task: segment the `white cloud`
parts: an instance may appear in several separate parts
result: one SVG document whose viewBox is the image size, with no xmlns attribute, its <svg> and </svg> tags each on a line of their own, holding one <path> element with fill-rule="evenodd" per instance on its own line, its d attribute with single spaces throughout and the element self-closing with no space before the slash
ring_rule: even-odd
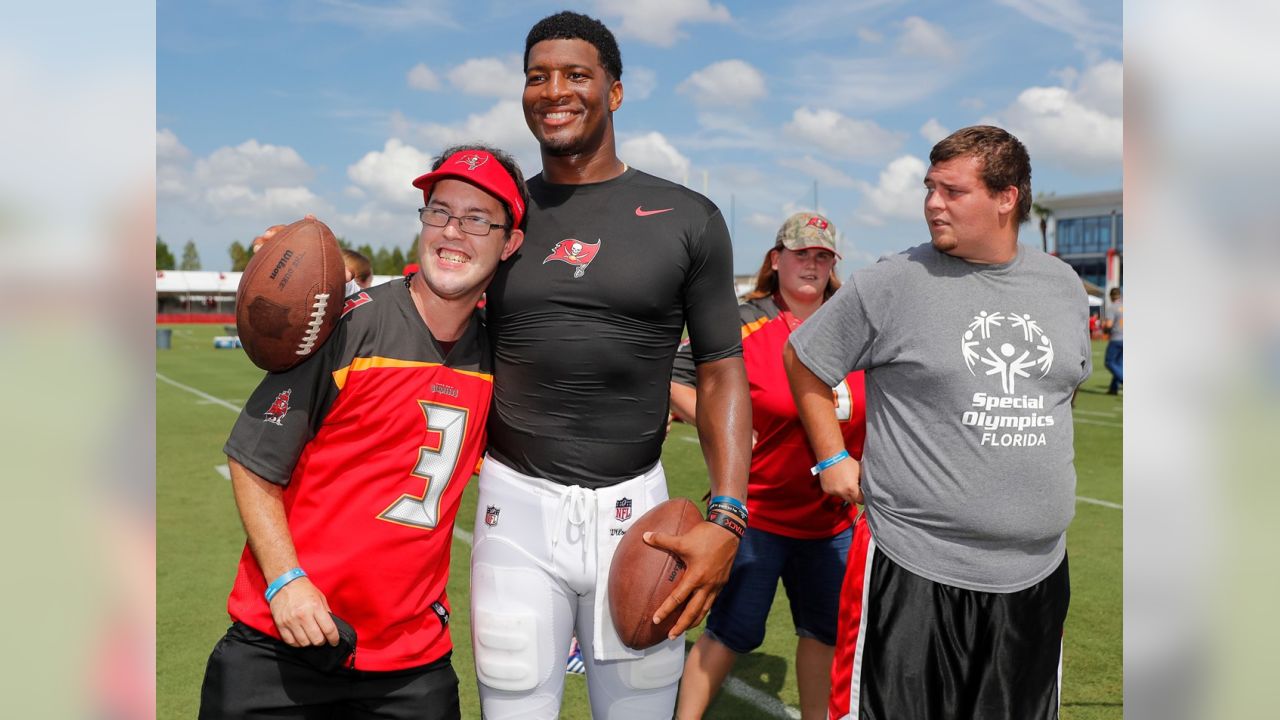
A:
<svg viewBox="0 0 1280 720">
<path fill-rule="evenodd" d="M 331 206 L 307 187 L 314 174 L 311 168 L 295 150 L 289 147 L 262 144 L 252 138 L 234 147 L 224 146 L 190 164 L 191 153 L 171 130 L 163 129 L 156 134 L 157 194 L 217 224 L 232 218 L 260 223 L 262 227 L 310 213 L 319 215 L 331 211 Z"/>
<path fill-rule="evenodd" d="M 1075 87 L 1078 98 L 1083 105 L 1094 108 L 1110 116 L 1121 117 L 1123 113 L 1123 64 L 1114 60 L 1107 60 L 1088 68 L 1078 79 Z"/>
<path fill-rule="evenodd" d="M 357 187 L 373 196 L 377 201 L 398 208 L 411 209 L 420 205 L 421 191 L 411 186 L 412 180 L 430 169 L 432 156 L 395 138 L 390 138 L 381 151 L 371 151 L 347 169 L 347 176 Z"/>
<path fill-rule="evenodd" d="M 624 71 L 624 100 L 647 100 L 656 88 L 658 82 L 656 73 L 652 69 L 642 66 L 626 67 Z"/>
<path fill-rule="evenodd" d="M 157 162 L 183 162 L 190 156 L 190 151 L 184 146 L 173 132 L 165 127 L 156 132 L 156 152 Z"/>
<path fill-rule="evenodd" d="M 687 181 L 691 165 L 690 160 L 682 154 L 659 132 L 651 132 L 625 140 L 618 147 L 618 155 L 624 162 L 645 172 L 681 184 Z"/>
<path fill-rule="evenodd" d="M 519 96 L 524 84 L 524 75 L 521 56 L 510 55 L 504 58 L 490 57 L 469 59 L 449 70 L 446 75 L 452 85 L 467 94 L 505 98 Z"/>
<path fill-rule="evenodd" d="M 776 217 L 774 215 L 758 212 L 754 212 L 749 215 L 746 222 L 751 226 L 764 231 L 771 231 L 776 232 L 781 225 L 786 216 Z"/>
<path fill-rule="evenodd" d="M 423 63 L 419 63 L 409 70 L 406 77 L 407 83 L 413 89 L 428 91 L 435 91 L 440 89 L 442 85 L 436 73 Z"/>
<path fill-rule="evenodd" d="M 883 41 L 883 34 L 867 27 L 859 27 L 856 31 L 857 37 L 864 42 L 875 44 Z"/>
<path fill-rule="evenodd" d="M 326 215 L 329 206 L 305 187 L 299 186 L 256 189 L 240 184 L 226 184 L 205 188 L 202 198 L 207 208 L 222 217 L 267 218 L 286 218 L 299 218 L 306 214 Z"/>
<path fill-rule="evenodd" d="M 187 178 L 189 171 L 187 162 L 191 154 L 171 130 L 164 128 L 156 132 L 156 192 L 159 197 L 181 197 L 187 193 Z"/>
<path fill-rule="evenodd" d="M 801 158 L 787 156 L 779 161 L 780 165 L 800 172 L 815 179 L 823 184 L 838 187 L 856 187 L 857 183 L 854 179 L 834 166 L 822 162 L 809 155 L 805 155 Z"/>
<path fill-rule="evenodd" d="M 677 92 L 691 96 L 695 103 L 702 105 L 723 106 L 744 106 L 767 95 L 764 76 L 755 68 L 742 60 L 732 59 L 714 63 L 693 73 L 677 86 Z"/>
<path fill-rule="evenodd" d="M 703 22 L 725 23 L 731 20 L 729 10 L 723 5 L 710 3 L 709 0 L 597 0 L 595 4 L 597 11 L 602 15 L 620 17 L 621 23 L 609 25 L 620 37 L 632 37 L 644 42 L 663 47 L 670 47 L 687 35 L 679 30 L 681 24 Z"/>
<path fill-rule="evenodd" d="M 208 156 L 197 161 L 195 167 L 195 179 L 205 187 L 221 185 L 263 187 L 282 187 L 302 185 L 312 180 L 313 170 L 292 147 L 258 143 L 254 138 L 233 147 L 220 147 Z"/>
<path fill-rule="evenodd" d="M 1122 67 L 1118 62 L 1108 61 L 1089 68 L 1080 74 L 1076 90 L 1065 87 L 1031 87 L 1021 92 L 1016 101 L 1000 113 L 997 122 L 1021 139 L 1027 147 L 1034 164 L 1048 162 L 1057 164 L 1072 171 L 1086 173 L 1111 172 L 1119 169 L 1123 155 Z"/>
<path fill-rule="evenodd" d="M 935 118 L 931 118 L 923 124 L 919 131 L 921 136 L 931 144 L 935 144 L 947 136 L 952 132 L 945 127 Z"/>
<path fill-rule="evenodd" d="M 959 54 L 952 40 L 942 27 L 931 23 L 917 16 L 910 16 L 902 22 L 903 31 L 897 42 L 897 50 L 905 55 L 944 60 L 952 60 Z"/>
<path fill-rule="evenodd" d="M 940 89 L 953 83 L 959 65 L 906 56 L 886 55 L 871 57 L 853 57 L 812 53 L 793 60 L 798 69 L 789 79 L 785 89 L 792 97 L 803 98 L 802 102 L 821 102 L 824 106 L 865 113 L 910 105 L 933 97 Z"/>
<path fill-rule="evenodd" d="M 883 224 L 885 218 L 910 219 L 923 219 L 923 182 L 927 167 L 924 161 L 912 155 L 904 155 L 893 160 L 881 171 L 876 185 L 864 182 L 860 183 L 868 206 L 859 216 L 863 221 L 876 225 Z"/>
<path fill-rule="evenodd" d="M 1052 29 L 1071 35 L 1077 47 L 1089 57 L 1095 57 L 1102 47 L 1121 47 L 1122 32 L 1119 24 L 1096 20 L 1091 17 L 1089 11 L 1076 0 L 996 0 L 1001 4 L 1011 8 L 1033 21 Z"/>
<path fill-rule="evenodd" d="M 314 21 L 319 20 L 358 27 L 369 31 L 388 32 L 416 30 L 420 28 L 454 28 L 458 25 L 449 14 L 449 4 L 441 0 L 395 0 L 389 3 L 371 3 L 358 0 L 318 0 L 318 2 L 297 5 L 296 11 L 300 16 L 298 21 Z"/>
<path fill-rule="evenodd" d="M 533 169 L 540 166 L 540 157 L 536 142 L 528 130 L 520 103 L 514 100 L 498 102 L 486 112 L 470 115 L 459 123 L 448 125 L 436 123 L 418 123 L 408 119 L 400 113 L 393 113 L 391 117 L 391 134 L 417 147 L 424 148 L 430 153 L 436 153 L 450 145 L 481 140 L 485 143 L 502 149 L 516 156 L 526 176 L 533 174 Z"/>
<path fill-rule="evenodd" d="M 802 107 L 794 111 L 792 120 L 784 127 L 785 132 L 795 138 L 813 145 L 838 157 L 862 160 L 873 160 L 885 157 L 895 152 L 905 139 L 905 134 L 887 130 L 872 121 L 853 119 L 833 110 Z"/>
</svg>

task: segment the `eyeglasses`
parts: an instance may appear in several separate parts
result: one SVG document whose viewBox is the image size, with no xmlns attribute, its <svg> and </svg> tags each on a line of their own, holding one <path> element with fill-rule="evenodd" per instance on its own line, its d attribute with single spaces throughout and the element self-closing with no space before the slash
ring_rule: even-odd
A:
<svg viewBox="0 0 1280 720">
<path fill-rule="evenodd" d="M 508 229 L 505 225 L 491 223 L 485 218 L 474 216 L 454 216 L 439 208 L 424 207 L 419 209 L 420 220 L 425 224 L 434 227 L 446 227 L 450 220 L 456 219 L 461 230 L 468 234 L 479 236 L 487 235 L 494 229 Z"/>
</svg>

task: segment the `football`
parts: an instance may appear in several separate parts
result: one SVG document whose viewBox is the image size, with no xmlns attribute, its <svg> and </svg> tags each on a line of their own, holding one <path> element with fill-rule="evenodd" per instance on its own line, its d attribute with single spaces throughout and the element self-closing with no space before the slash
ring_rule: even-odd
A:
<svg viewBox="0 0 1280 720">
<path fill-rule="evenodd" d="M 685 563 L 671 553 L 650 546 L 643 541 L 643 533 L 651 531 L 680 536 L 704 520 L 696 505 L 686 498 L 674 498 L 659 504 L 637 519 L 616 548 L 609 574 L 608 587 L 611 618 L 622 642 L 632 649 L 643 650 L 664 641 L 686 606 L 682 603 L 659 624 L 652 623 L 653 615 L 678 584 L 686 568 Z"/>
<path fill-rule="evenodd" d="M 316 219 L 304 219 L 287 226 L 266 242 L 253 256 L 243 272 L 236 294 L 236 326 L 244 351 L 255 365 L 270 372 L 284 371 L 310 357 L 325 341 L 335 326 L 343 306 L 345 282 L 344 264 L 336 238 L 326 225 Z"/>
</svg>

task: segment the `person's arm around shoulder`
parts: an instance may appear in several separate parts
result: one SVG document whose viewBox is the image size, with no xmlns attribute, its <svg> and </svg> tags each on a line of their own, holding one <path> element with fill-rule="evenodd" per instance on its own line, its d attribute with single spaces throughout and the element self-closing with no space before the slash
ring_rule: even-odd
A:
<svg viewBox="0 0 1280 720">
<path fill-rule="evenodd" d="M 234 495 L 250 548 L 268 583 L 299 565 L 283 504 L 284 488 L 259 476 L 234 459 L 228 458 Z M 326 644 L 337 646 L 339 640 L 338 630 L 331 617 L 327 598 L 306 576 L 287 582 L 269 602 L 271 614 L 284 643 L 296 647 Z"/>
<path fill-rule="evenodd" d="M 745 366 L 742 357 L 735 356 L 701 363 L 697 367 L 696 408 L 695 415 L 700 440 L 710 476 L 712 496 L 732 496 L 745 504 L 751 448 L 751 412 Z M 684 560 L 688 567 L 681 581 L 655 613 L 654 622 L 658 624 L 682 602 L 689 600 L 686 608 L 669 633 L 671 639 L 702 622 L 728 578 L 739 543 L 738 535 L 711 522 L 702 522 L 682 536 L 646 532 L 644 539 L 650 545 L 671 551 Z"/>
<path fill-rule="evenodd" d="M 783 351 L 783 363 L 800 419 L 815 455 L 819 461 L 834 457 L 846 450 L 843 436 L 836 416 L 835 401 L 831 388 L 802 362 L 788 340 Z M 864 499 L 860 484 L 860 463 L 852 457 L 847 457 L 820 471 L 819 476 L 821 487 L 825 492 L 855 504 L 862 504 Z"/>
<path fill-rule="evenodd" d="M 696 420 L 697 397 L 695 388 L 673 381 L 670 384 L 670 404 L 672 414 L 678 419 L 686 423 L 695 424 Z"/>
</svg>

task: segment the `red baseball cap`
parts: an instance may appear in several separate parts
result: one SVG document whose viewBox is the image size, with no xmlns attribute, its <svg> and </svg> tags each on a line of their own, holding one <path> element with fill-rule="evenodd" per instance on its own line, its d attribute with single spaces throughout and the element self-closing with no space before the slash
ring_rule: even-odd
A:
<svg viewBox="0 0 1280 720">
<path fill-rule="evenodd" d="M 456 178 L 474 185 L 494 196 L 503 203 L 512 216 L 512 226 L 516 228 L 520 226 L 525 213 L 525 205 L 515 181 L 498 160 L 489 152 L 482 150 L 464 150 L 454 154 L 444 161 L 439 168 L 414 180 L 411 184 L 423 191 L 424 203 L 429 199 L 433 185 L 441 179 Z"/>
</svg>

